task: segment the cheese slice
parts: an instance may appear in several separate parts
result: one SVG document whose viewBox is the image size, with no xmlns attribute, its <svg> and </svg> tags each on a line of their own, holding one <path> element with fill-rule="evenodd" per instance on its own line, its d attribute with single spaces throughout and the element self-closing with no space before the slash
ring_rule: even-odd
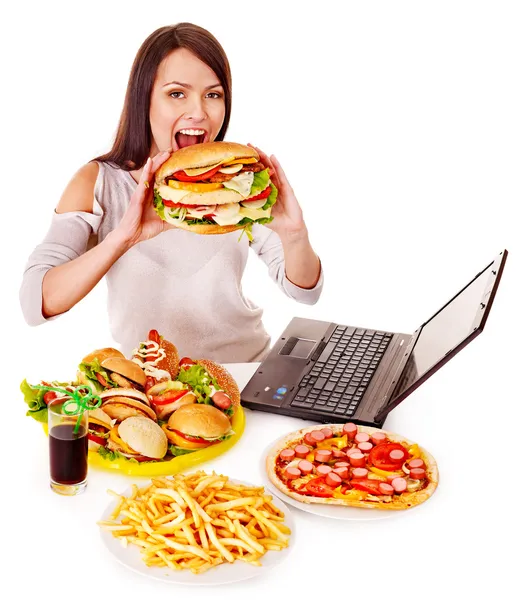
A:
<svg viewBox="0 0 526 600">
<path fill-rule="evenodd" d="M 182 202 L 182 199 L 190 193 L 189 191 L 185 190 L 176 189 L 165 185 L 159 185 L 158 192 L 162 198 L 172 201 L 176 203 Z"/>
<path fill-rule="evenodd" d="M 218 205 L 216 208 L 213 219 L 216 223 L 222 226 L 229 225 L 233 225 L 238 223 L 243 219 L 243 215 L 241 214 L 240 205 L 237 203 L 228 203 L 230 204 Z"/>
<path fill-rule="evenodd" d="M 192 168 L 184 169 L 184 172 L 189 176 L 197 176 L 207 172 L 217 167 L 223 163 L 220 162 L 206 167 L 196 168 Z"/>
<path fill-rule="evenodd" d="M 239 159 L 235 159 L 224 163 L 225 166 L 241 163 L 242 164 L 250 164 L 258 162 L 256 158 L 254 158 L 250 157 L 250 158 Z"/>
<path fill-rule="evenodd" d="M 219 169 L 219 173 L 228 174 L 233 174 L 242 170 L 243 166 L 242 164 L 238 164 L 230 166 Z"/>
<path fill-rule="evenodd" d="M 240 213 L 243 217 L 249 218 L 255 221 L 256 220 L 262 218 L 269 218 L 271 215 L 271 208 L 264 210 L 260 209 L 248 208 L 241 206 Z"/>
<path fill-rule="evenodd" d="M 228 181 L 223 182 L 223 186 L 228 189 L 231 189 L 241 194 L 242 198 L 247 198 L 250 194 L 250 192 L 254 178 L 254 172 L 246 172 L 240 174 Z"/>
</svg>

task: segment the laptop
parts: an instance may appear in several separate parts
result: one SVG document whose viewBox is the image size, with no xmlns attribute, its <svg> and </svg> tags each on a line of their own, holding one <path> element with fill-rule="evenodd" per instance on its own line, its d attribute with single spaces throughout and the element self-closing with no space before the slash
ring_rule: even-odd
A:
<svg viewBox="0 0 526 600">
<path fill-rule="evenodd" d="M 495 258 L 446 304 L 411 334 L 389 332 L 304 318 L 293 318 L 241 393 L 241 404 L 247 408 L 296 417 L 324 423 L 342 423 L 349 422 L 381 428 L 389 412 L 393 409 L 483 331 L 496 294 L 508 253 L 505 249 Z"/>
</svg>

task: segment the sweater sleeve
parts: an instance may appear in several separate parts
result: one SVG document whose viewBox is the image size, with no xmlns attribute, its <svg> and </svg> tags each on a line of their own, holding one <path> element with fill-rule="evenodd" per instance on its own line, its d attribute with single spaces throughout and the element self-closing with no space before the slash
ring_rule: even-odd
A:
<svg viewBox="0 0 526 600">
<path fill-rule="evenodd" d="M 48 232 L 42 242 L 33 250 L 26 264 L 19 293 L 19 299 L 23 315 L 28 325 L 35 326 L 56 319 L 60 314 L 46 319 L 42 312 L 42 285 L 45 274 L 51 269 L 74 259 L 83 254 L 89 246 L 94 245 L 92 236 L 97 233 L 102 217 L 103 211 L 96 200 L 92 213 L 78 211 L 63 213 L 54 213 Z"/>
<path fill-rule="evenodd" d="M 303 304 L 314 305 L 319 299 L 322 291 L 324 280 L 323 266 L 321 266 L 320 275 L 317 283 L 313 288 L 307 289 L 297 286 L 286 277 L 284 255 L 282 244 L 278 234 L 259 224 L 253 225 L 253 241 L 249 244 L 256 254 L 268 267 L 269 276 L 273 279 L 282 291 L 290 298 Z"/>
</svg>

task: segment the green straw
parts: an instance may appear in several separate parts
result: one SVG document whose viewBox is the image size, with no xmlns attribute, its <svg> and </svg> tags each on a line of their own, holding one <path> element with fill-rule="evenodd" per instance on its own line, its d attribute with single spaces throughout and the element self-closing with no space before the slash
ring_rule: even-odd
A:
<svg viewBox="0 0 526 600">
<path fill-rule="evenodd" d="M 87 386 L 76 386 L 72 392 L 62 387 L 53 387 L 49 386 L 33 385 L 32 388 L 58 392 L 72 397 L 63 403 L 62 410 L 63 414 L 70 416 L 79 415 L 74 430 L 74 434 L 77 434 L 80 426 L 83 413 L 87 410 L 92 410 L 99 407 L 102 402 L 100 396 L 93 394 L 92 390 Z"/>
</svg>

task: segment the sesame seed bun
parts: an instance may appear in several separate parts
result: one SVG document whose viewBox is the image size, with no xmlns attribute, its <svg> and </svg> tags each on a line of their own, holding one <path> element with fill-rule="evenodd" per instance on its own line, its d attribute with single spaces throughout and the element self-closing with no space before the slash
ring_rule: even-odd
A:
<svg viewBox="0 0 526 600">
<path fill-rule="evenodd" d="M 230 398 L 232 401 L 232 407 L 237 408 L 240 404 L 240 393 L 239 388 L 235 380 L 229 372 L 223 366 L 208 359 L 201 359 L 196 361 L 197 364 L 203 366 L 211 376 L 215 378 L 221 387 Z"/>
</svg>

